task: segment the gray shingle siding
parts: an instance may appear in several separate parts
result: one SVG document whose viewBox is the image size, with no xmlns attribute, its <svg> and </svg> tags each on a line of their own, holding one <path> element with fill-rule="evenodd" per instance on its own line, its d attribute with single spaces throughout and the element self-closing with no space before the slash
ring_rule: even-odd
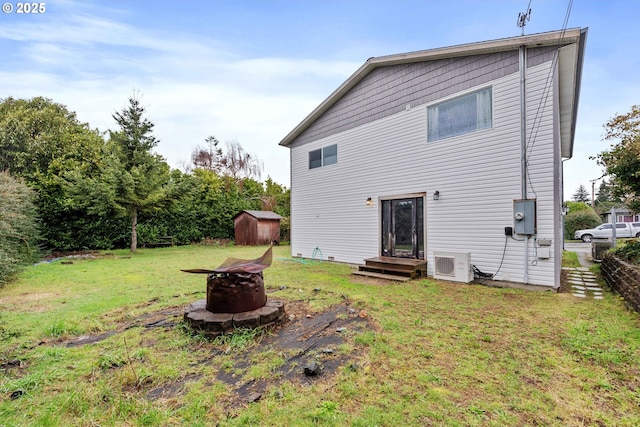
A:
<svg viewBox="0 0 640 427">
<path fill-rule="evenodd" d="M 372 71 L 297 137 L 292 146 L 297 146 L 360 126 L 402 111 L 409 105 L 413 108 L 510 74 L 518 71 L 518 51 L 508 51 L 495 53 L 379 67 Z M 544 47 L 528 50 L 528 68 L 552 59 L 557 47 Z"/>
</svg>

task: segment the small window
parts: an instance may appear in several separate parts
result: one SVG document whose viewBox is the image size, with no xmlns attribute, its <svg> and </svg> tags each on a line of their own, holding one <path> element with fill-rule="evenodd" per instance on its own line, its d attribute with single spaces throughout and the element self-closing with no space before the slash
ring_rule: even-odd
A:
<svg viewBox="0 0 640 427">
<path fill-rule="evenodd" d="M 428 107 L 427 115 L 428 125 L 427 141 L 436 141 L 451 137 L 491 128 L 492 126 L 492 88 L 487 88 L 465 95 Z"/>
<path fill-rule="evenodd" d="M 323 150 L 319 149 L 318 150 L 310 151 L 309 154 L 309 169 L 317 168 L 322 166 L 322 151 Z"/>
<path fill-rule="evenodd" d="M 335 144 L 330 146 L 323 148 L 323 166 L 325 166 L 338 163 L 337 162 L 337 145 Z"/>
<path fill-rule="evenodd" d="M 626 228 L 626 223 L 618 223 L 617 225 L 616 223 L 616 228 L 620 229 L 622 228 Z"/>
<path fill-rule="evenodd" d="M 319 167 L 331 165 L 337 163 L 337 143 L 332 145 L 321 149 L 314 150 L 309 152 L 309 169 L 319 168 Z"/>
</svg>

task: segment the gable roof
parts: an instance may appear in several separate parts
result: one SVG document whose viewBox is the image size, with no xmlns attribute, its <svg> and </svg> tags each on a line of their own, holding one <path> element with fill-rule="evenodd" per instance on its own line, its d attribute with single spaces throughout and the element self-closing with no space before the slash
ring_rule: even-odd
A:
<svg viewBox="0 0 640 427">
<path fill-rule="evenodd" d="M 565 30 L 479 42 L 413 52 L 370 58 L 290 132 L 279 144 L 283 146 L 290 146 L 304 131 L 365 77 L 378 67 L 436 60 L 517 50 L 522 46 L 531 47 L 557 46 L 560 50 L 557 69 L 560 91 L 560 129 L 562 156 L 569 159 L 572 155 L 583 61 L 587 29 L 574 28 Z"/>
<path fill-rule="evenodd" d="M 271 211 L 248 210 L 244 210 L 234 216 L 234 219 L 243 213 L 246 213 L 252 216 L 257 219 L 262 219 L 279 220 L 283 218 L 279 215 Z"/>
</svg>

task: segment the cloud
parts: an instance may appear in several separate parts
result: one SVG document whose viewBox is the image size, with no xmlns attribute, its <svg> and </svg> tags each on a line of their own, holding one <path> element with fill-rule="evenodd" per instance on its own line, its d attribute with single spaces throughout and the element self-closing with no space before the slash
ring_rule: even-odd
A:
<svg viewBox="0 0 640 427">
<path fill-rule="evenodd" d="M 157 149 L 175 169 L 189 160 L 192 149 L 211 134 L 222 141 L 237 140 L 245 149 L 264 161 L 264 177 L 269 175 L 278 182 L 289 186 L 288 150 L 277 143 L 361 64 L 342 61 L 321 61 L 305 58 L 263 57 L 246 57 L 222 48 L 223 42 L 200 35 L 175 33 L 138 28 L 116 20 L 122 18 L 122 12 L 95 6 L 81 8 L 80 12 L 56 15 L 51 21 L 15 21 L 0 28 L 0 40 L 19 47 L 19 53 L 7 62 L 0 73 L 0 87 L 10 88 L 10 92 L 1 95 L 23 98 L 44 96 L 63 104 L 77 113 L 79 120 L 103 131 L 116 128 L 112 114 L 126 106 L 127 100 L 134 90 L 139 90 L 150 120 L 155 123 L 154 133 L 160 141 Z M 62 5 L 71 8 L 79 7 L 77 3 L 69 2 Z"/>
</svg>

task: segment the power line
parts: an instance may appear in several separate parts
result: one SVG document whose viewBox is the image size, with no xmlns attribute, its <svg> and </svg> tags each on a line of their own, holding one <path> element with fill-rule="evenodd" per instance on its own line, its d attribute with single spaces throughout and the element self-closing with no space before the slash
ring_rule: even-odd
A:
<svg viewBox="0 0 640 427">
<path fill-rule="evenodd" d="M 525 152 L 525 162 L 529 165 L 529 154 L 531 154 L 533 147 L 536 141 L 542 118 L 542 113 L 546 105 L 551 89 L 551 81 L 557 67 L 558 61 L 558 54 L 557 52 L 553 59 L 552 64 L 546 79 L 545 86 L 543 90 L 543 94 L 537 109 L 529 135 Z M 564 41 L 566 31 L 572 7 L 573 0 L 569 0 L 567 9 L 561 30 L 561 36 L 556 46 L 560 46 Z M 527 179 L 533 193 L 536 194 L 529 173 L 529 169 L 527 166 Z"/>
</svg>

